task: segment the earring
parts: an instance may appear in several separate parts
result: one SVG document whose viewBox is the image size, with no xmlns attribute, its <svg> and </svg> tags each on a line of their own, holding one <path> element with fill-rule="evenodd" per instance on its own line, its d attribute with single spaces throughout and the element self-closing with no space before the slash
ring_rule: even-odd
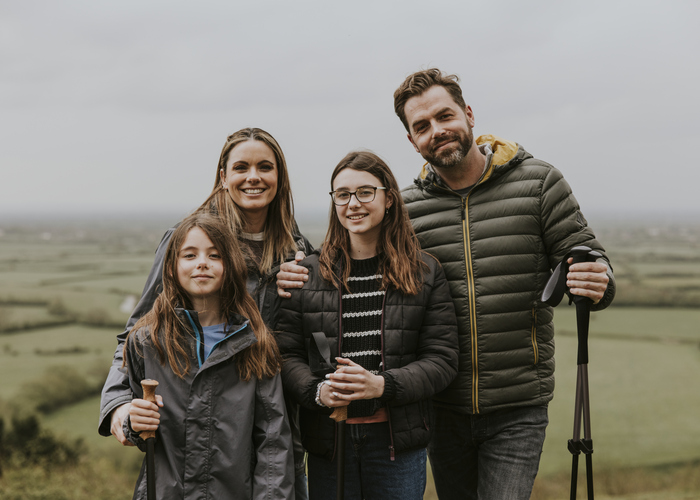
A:
<svg viewBox="0 0 700 500">
<path fill-rule="evenodd" d="M 389 211 L 389 207 L 387 207 L 385 213 L 385 215 L 388 215 Z"/>
</svg>

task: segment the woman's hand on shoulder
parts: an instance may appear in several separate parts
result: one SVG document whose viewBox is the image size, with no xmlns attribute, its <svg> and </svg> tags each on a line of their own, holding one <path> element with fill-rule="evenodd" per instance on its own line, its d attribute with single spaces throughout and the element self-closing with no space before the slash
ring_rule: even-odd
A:
<svg viewBox="0 0 700 500">
<path fill-rule="evenodd" d="M 383 377 L 378 375 L 373 374 L 361 366 L 347 358 L 336 357 L 338 367 L 335 372 L 326 376 L 333 391 L 334 396 L 341 400 L 348 401 L 366 399 L 373 399 L 381 397 L 384 393 L 385 381 Z"/>
<path fill-rule="evenodd" d="M 158 428 L 160 421 L 159 407 L 163 407 L 162 396 L 156 395 L 157 404 L 141 399 L 132 399 L 129 409 L 131 427 L 135 432 L 150 431 L 154 431 Z"/>
</svg>

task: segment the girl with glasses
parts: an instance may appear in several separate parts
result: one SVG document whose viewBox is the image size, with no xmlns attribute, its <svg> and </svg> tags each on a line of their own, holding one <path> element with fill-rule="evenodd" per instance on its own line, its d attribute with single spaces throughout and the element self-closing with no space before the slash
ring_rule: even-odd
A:
<svg viewBox="0 0 700 500">
<path fill-rule="evenodd" d="M 345 464 L 345 499 L 422 499 L 426 480 L 426 447 L 431 435 L 432 410 L 430 398 L 449 384 L 457 373 L 458 348 L 455 312 L 446 279 L 438 262 L 420 249 L 403 204 L 395 178 L 386 164 L 371 152 L 352 152 L 340 161 L 331 177 L 332 201 L 329 227 L 322 250 L 299 263 L 309 269 L 309 280 L 301 289 L 291 290 L 291 299 L 282 301 L 276 335 L 284 360 L 282 376 L 285 388 L 301 405 L 300 419 L 304 444 L 308 452 L 309 495 L 312 500 L 335 499 L 337 461 L 341 458 Z M 337 457 L 337 424 L 328 417 L 335 408 L 347 406 L 345 457 Z"/>
</svg>

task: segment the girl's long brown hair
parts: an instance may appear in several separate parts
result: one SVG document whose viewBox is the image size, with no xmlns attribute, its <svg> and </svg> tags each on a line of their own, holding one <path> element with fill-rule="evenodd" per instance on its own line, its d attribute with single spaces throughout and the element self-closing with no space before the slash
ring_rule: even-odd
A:
<svg viewBox="0 0 700 500">
<path fill-rule="evenodd" d="M 408 295 L 416 295 L 423 284 L 422 271 L 428 268 L 422 260 L 420 246 L 408 216 L 395 177 L 385 162 L 374 153 L 367 151 L 354 151 L 345 156 L 334 169 L 331 179 L 331 191 L 334 180 L 341 171 L 347 168 L 367 172 L 379 179 L 391 204 L 383 219 L 377 249 L 380 261 L 379 268 L 382 275 L 382 288 L 387 290 L 390 286 Z M 341 225 L 332 202 L 331 204 L 328 229 L 319 258 L 321 275 L 327 280 L 347 289 L 350 272 L 350 241 L 348 231 Z M 337 276 L 336 265 L 340 261 L 341 276 Z"/>
<path fill-rule="evenodd" d="M 221 177 L 227 175 L 227 166 L 230 153 L 239 143 L 251 140 L 261 141 L 271 148 L 275 157 L 278 175 L 277 194 L 269 205 L 264 229 L 265 235 L 263 250 L 259 266 L 261 272 L 266 273 L 277 263 L 284 261 L 289 254 L 297 250 L 294 238 L 294 227 L 293 204 L 290 182 L 285 158 L 281 148 L 275 139 L 267 132 L 258 128 L 244 128 L 230 135 L 224 144 L 217 167 L 213 189 L 206 201 L 196 210 L 200 212 L 212 212 L 218 214 L 228 225 L 235 235 L 246 229 L 246 218 L 244 213 L 233 201 L 227 190 L 223 189 Z"/>
<path fill-rule="evenodd" d="M 177 377 L 182 378 L 191 370 L 192 344 L 192 333 L 189 324 L 174 310 L 179 307 L 192 310 L 192 300 L 177 279 L 178 255 L 189 231 L 195 227 L 204 231 L 220 253 L 223 265 L 222 284 L 219 299 L 221 317 L 226 319 L 226 330 L 230 326 L 228 322 L 234 314 L 239 314 L 248 319 L 258 341 L 236 355 L 238 371 L 241 378 L 246 381 L 253 377 L 273 376 L 281 368 L 281 358 L 274 338 L 265 325 L 255 302 L 246 289 L 247 268 L 240 246 L 228 226 L 219 217 L 205 213 L 196 213 L 183 220 L 173 233 L 165 255 L 162 275 L 163 289 L 155 301 L 153 308 L 136 323 L 130 332 L 129 337 L 143 327 L 148 329 L 162 366 L 167 362 Z"/>
</svg>

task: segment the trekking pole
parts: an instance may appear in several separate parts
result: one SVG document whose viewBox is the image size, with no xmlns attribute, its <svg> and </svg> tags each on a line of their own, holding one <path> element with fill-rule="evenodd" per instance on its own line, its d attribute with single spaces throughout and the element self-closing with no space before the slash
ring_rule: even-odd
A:
<svg viewBox="0 0 700 500">
<path fill-rule="evenodd" d="M 347 406 L 336 407 L 330 416 L 337 424 L 338 435 L 337 458 L 337 479 L 336 500 L 343 500 L 344 496 L 345 451 L 345 426 L 347 418 Z"/>
<path fill-rule="evenodd" d="M 587 495 L 589 500 L 594 500 L 592 461 L 593 446 L 591 434 L 590 409 L 588 375 L 588 341 L 591 299 L 582 296 L 572 295 L 572 300 L 576 306 L 577 331 L 578 337 L 577 366 L 577 376 L 574 421 L 573 437 L 568 443 L 568 448 L 572 455 L 572 473 L 570 499 L 575 500 L 577 491 L 578 461 L 581 453 L 586 455 Z M 571 252 L 572 264 L 583 262 L 593 261 L 602 255 L 586 247 L 582 246 L 573 248 Z M 583 424 L 584 439 L 580 438 L 581 428 L 581 424 Z"/>
<path fill-rule="evenodd" d="M 146 454 L 147 468 L 146 466 L 147 480 L 147 500 L 156 500 L 155 479 L 155 431 L 144 431 L 140 433 L 140 437 L 146 441 L 147 449 Z M 144 395 L 144 400 L 154 403 L 156 403 L 155 390 L 158 385 L 157 381 L 149 379 L 144 379 L 141 383 Z"/>
<path fill-rule="evenodd" d="M 592 456 L 593 451 L 591 433 L 588 374 L 588 340 L 591 299 L 584 297 L 570 294 L 570 300 L 576 304 L 577 329 L 578 339 L 577 364 L 577 374 L 573 437 L 568 442 L 568 448 L 572 455 L 572 466 L 570 500 L 576 500 L 579 455 L 583 452 L 586 456 L 587 484 L 588 499 L 593 500 Z M 568 259 L 572 257 L 572 264 L 583 262 L 592 262 L 603 255 L 585 246 L 579 246 L 573 248 L 570 252 L 555 269 L 542 294 L 542 301 L 553 307 L 557 306 L 563 297 L 564 293 L 569 291 L 566 285 L 569 266 Z M 582 422 L 584 430 L 584 440 L 580 436 Z"/>
</svg>

